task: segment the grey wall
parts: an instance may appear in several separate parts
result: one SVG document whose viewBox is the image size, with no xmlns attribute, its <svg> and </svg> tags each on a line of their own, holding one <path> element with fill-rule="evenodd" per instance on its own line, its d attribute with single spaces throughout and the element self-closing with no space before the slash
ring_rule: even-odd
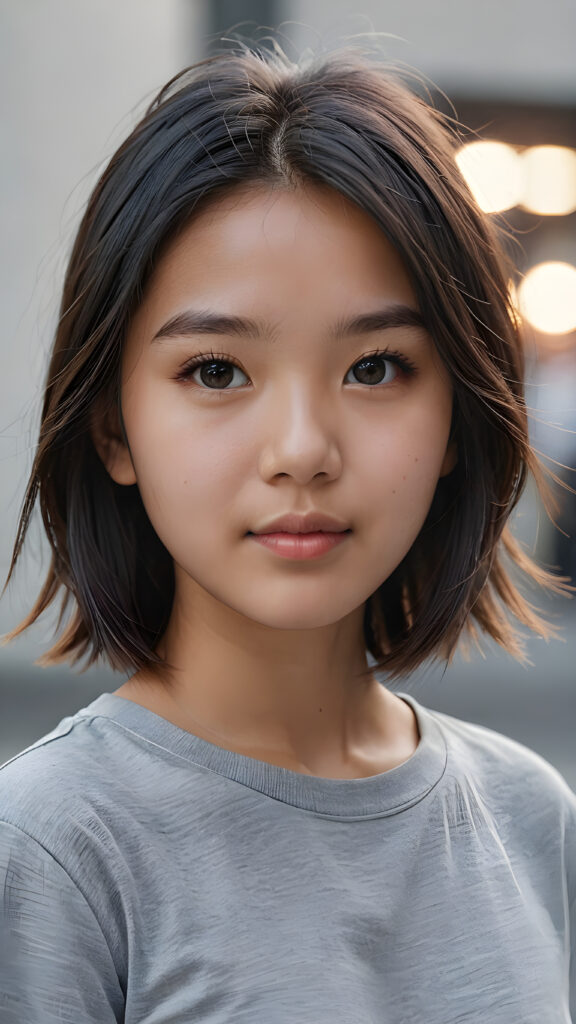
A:
<svg viewBox="0 0 576 1024">
<path fill-rule="evenodd" d="M 575 53 L 576 49 L 576 4 L 571 0 L 461 0 L 345 0 L 291 0 L 287 5 L 285 32 L 298 48 L 321 41 L 327 44 L 342 37 L 372 30 L 382 33 L 385 51 L 391 59 L 402 61 L 429 76 L 441 88 L 460 96 L 476 96 L 542 102 L 548 100 L 567 103 L 576 99 Z"/>
<path fill-rule="evenodd" d="M 4 234 L 0 254 L 0 301 L 2 312 L 0 339 L 0 578 L 4 584 L 17 520 L 35 445 L 42 385 L 54 326 L 65 260 L 80 213 L 99 172 L 156 90 L 183 66 L 202 54 L 195 47 L 203 32 L 203 5 L 179 0 L 25 0 L 22 4 L 4 0 L 0 7 L 2 126 L 0 172 L 0 199 Z M 15 584 L 0 602 L 0 634 L 18 622 L 38 584 L 44 548 L 37 533 L 35 547 L 28 551 Z M 23 658 L 34 647 L 31 638 L 22 642 Z"/>
</svg>

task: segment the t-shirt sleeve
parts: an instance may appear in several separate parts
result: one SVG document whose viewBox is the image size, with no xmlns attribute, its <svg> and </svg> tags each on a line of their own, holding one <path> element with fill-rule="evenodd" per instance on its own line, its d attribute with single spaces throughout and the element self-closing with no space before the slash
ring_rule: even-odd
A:
<svg viewBox="0 0 576 1024">
<path fill-rule="evenodd" d="M 109 946 L 89 902 L 64 869 L 42 845 L 12 824 L 0 822 L 0 890 L 3 895 L 0 917 L 0 1018 L 4 1024 L 93 1024 L 116 1024 L 124 1019 L 124 998 Z"/>
</svg>

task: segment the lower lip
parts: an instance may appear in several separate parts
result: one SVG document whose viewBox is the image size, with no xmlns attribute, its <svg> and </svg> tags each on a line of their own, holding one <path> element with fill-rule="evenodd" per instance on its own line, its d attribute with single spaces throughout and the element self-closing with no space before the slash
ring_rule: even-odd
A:
<svg viewBox="0 0 576 1024">
<path fill-rule="evenodd" d="M 281 557 L 293 559 L 304 560 L 316 558 L 326 553 L 344 541 L 349 536 L 350 531 L 336 533 L 320 532 L 304 534 L 292 534 L 284 532 L 258 535 L 254 534 L 250 535 L 254 540 L 273 551 Z"/>
</svg>

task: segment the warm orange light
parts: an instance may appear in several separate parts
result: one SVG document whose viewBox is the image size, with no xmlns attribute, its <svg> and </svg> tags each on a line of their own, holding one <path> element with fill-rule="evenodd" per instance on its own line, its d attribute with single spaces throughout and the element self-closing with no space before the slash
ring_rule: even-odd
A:
<svg viewBox="0 0 576 1024">
<path fill-rule="evenodd" d="M 522 196 L 523 180 L 522 165 L 519 155 L 513 147 L 501 142 L 485 140 L 479 140 L 464 145 L 458 152 L 455 159 L 461 172 L 481 209 L 486 212 L 498 212 L 511 208 L 518 204 Z"/>
<path fill-rule="evenodd" d="M 524 180 L 521 203 L 527 210 L 542 215 L 566 215 L 576 210 L 576 152 L 570 148 L 558 146 L 535 146 L 528 149 L 520 156 Z"/>
<path fill-rule="evenodd" d="M 547 262 L 534 266 L 527 272 L 518 289 L 518 304 L 522 316 L 538 330 L 545 333 L 561 335 L 576 330 L 576 268 L 570 264 L 559 262 Z"/>
</svg>

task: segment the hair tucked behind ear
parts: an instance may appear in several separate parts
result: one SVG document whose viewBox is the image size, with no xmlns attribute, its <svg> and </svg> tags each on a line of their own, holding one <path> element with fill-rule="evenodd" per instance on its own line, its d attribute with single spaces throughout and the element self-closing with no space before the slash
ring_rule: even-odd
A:
<svg viewBox="0 0 576 1024">
<path fill-rule="evenodd" d="M 69 608 L 70 620 L 39 664 L 102 658 L 117 670 L 137 670 L 165 664 L 155 650 L 170 617 L 174 594 L 173 561 L 150 524 L 136 484 L 122 487 L 111 480 L 97 454 L 90 434 L 96 412 L 123 430 L 118 410 L 122 348 L 127 327 L 162 249 L 203 206 L 247 183 L 270 183 L 291 189 L 306 181 L 327 184 L 370 214 L 401 256 L 410 275 L 426 325 L 455 386 L 452 435 L 459 455 L 453 471 L 440 480 L 427 521 L 409 553 L 366 603 L 364 625 L 366 648 L 390 677 L 410 672 L 431 655 L 450 657 L 461 635 L 483 631 L 520 658 L 519 639 L 505 612 L 546 636 L 552 631 L 512 584 L 505 558 L 531 580 L 560 592 L 567 587 L 534 564 L 508 532 L 507 521 L 521 494 L 529 471 L 540 477 L 529 443 L 523 391 L 522 344 L 507 292 L 508 269 L 488 217 L 479 212 L 453 160 L 456 137 L 445 119 L 384 68 L 379 56 L 350 47 L 293 65 L 281 51 L 258 53 L 241 45 L 198 63 L 168 82 L 113 158 L 96 185 L 79 228 L 67 270 L 58 325 L 46 382 L 39 441 L 23 505 L 6 587 L 12 576 L 37 499 L 53 557 L 46 580 L 30 615 L 6 637 L 7 642 L 25 630 L 62 593 L 58 631 Z"/>
</svg>

